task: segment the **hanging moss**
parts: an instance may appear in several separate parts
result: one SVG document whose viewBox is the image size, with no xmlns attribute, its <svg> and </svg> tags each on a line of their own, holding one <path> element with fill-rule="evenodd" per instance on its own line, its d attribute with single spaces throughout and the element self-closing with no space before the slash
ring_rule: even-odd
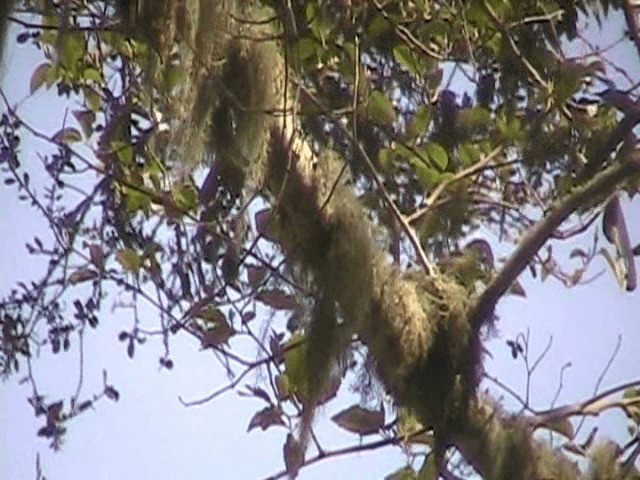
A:
<svg viewBox="0 0 640 480">
<path fill-rule="evenodd" d="M 217 157 L 220 174 L 234 190 L 241 190 L 247 177 L 253 186 L 260 182 L 266 150 L 266 138 L 269 122 L 274 121 L 274 113 L 276 109 L 273 70 L 278 61 L 276 46 L 273 42 L 258 42 L 250 40 L 239 40 L 230 42 L 224 66 L 220 76 L 211 80 L 207 86 L 217 93 L 216 102 L 211 112 L 207 146 Z"/>
</svg>

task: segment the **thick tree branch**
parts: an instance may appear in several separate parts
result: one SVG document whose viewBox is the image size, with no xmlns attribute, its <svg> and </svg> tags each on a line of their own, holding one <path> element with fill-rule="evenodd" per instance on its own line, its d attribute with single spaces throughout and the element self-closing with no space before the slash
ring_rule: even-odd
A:
<svg viewBox="0 0 640 480">
<path fill-rule="evenodd" d="M 576 187 L 572 193 L 554 203 L 547 214 L 535 224 L 522 240 L 502 269 L 493 279 L 484 291 L 476 303 L 470 314 L 470 319 L 475 329 L 479 329 L 488 318 L 490 318 L 498 301 L 529 263 L 533 257 L 564 221 L 579 208 L 587 206 L 596 199 L 612 191 L 626 178 L 630 175 L 640 171 L 640 150 L 636 149 L 629 154 L 627 158 L 623 158 L 596 176 L 586 184 Z"/>
</svg>

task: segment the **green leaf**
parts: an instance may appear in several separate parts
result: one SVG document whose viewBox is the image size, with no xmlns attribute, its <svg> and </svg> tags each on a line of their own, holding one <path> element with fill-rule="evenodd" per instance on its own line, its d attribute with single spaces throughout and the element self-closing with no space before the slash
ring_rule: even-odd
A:
<svg viewBox="0 0 640 480">
<path fill-rule="evenodd" d="M 196 311 L 194 314 L 195 317 L 203 320 L 208 326 L 213 327 L 219 326 L 226 322 L 226 318 L 221 310 L 210 305 L 207 305 L 202 308 Z"/>
<path fill-rule="evenodd" d="M 313 56 L 318 56 L 318 50 L 320 49 L 320 45 L 315 41 L 310 38 L 306 37 L 301 39 L 297 44 L 297 55 L 300 60 L 305 60 Z"/>
<path fill-rule="evenodd" d="M 284 356 L 285 372 L 288 378 L 290 391 L 304 398 L 306 396 L 308 388 L 308 381 L 306 377 L 307 368 L 306 363 L 304 341 L 304 336 L 296 332 L 285 344 L 284 349 L 286 352 Z"/>
<path fill-rule="evenodd" d="M 52 141 L 56 143 L 67 144 L 79 142 L 82 140 L 82 134 L 77 129 L 70 127 L 61 129 L 52 136 Z"/>
<path fill-rule="evenodd" d="M 124 269 L 133 273 L 138 272 L 142 265 L 142 258 L 133 250 L 129 248 L 121 250 L 116 253 L 116 259 L 121 265 Z"/>
<path fill-rule="evenodd" d="M 442 146 L 434 142 L 432 142 L 426 145 L 426 151 L 431 161 L 441 170 L 445 170 L 448 164 L 448 155 L 446 151 Z"/>
<path fill-rule="evenodd" d="M 185 211 L 189 211 L 193 209 L 197 206 L 198 202 L 198 193 L 195 188 L 191 185 L 184 185 L 174 191 L 174 197 L 176 204 L 181 210 Z"/>
<path fill-rule="evenodd" d="M 410 466 L 405 466 L 394 472 L 385 476 L 383 480 L 415 480 L 418 478 L 414 470 Z"/>
<path fill-rule="evenodd" d="M 432 188 L 438 184 L 440 180 L 440 173 L 434 168 L 429 167 L 422 160 L 417 162 L 411 162 L 415 165 L 416 173 L 418 179 L 423 187 L 428 190 Z"/>
<path fill-rule="evenodd" d="M 276 393 L 279 401 L 285 401 L 291 398 L 291 390 L 289 378 L 286 374 L 278 374 L 275 378 Z"/>
<path fill-rule="evenodd" d="M 368 113 L 373 120 L 378 123 L 384 125 L 390 125 L 396 120 L 396 113 L 391 100 L 381 91 L 377 90 L 372 92 L 369 100 L 368 109 Z"/>
<path fill-rule="evenodd" d="M 366 30 L 366 34 L 368 39 L 374 39 L 388 32 L 392 28 L 389 21 L 381 14 L 377 14 L 368 25 Z"/>
<path fill-rule="evenodd" d="M 93 81 L 100 85 L 102 84 L 102 78 L 99 71 L 94 68 L 91 67 L 87 68 L 83 71 L 82 76 L 85 80 L 89 81 Z"/>
<path fill-rule="evenodd" d="M 421 105 L 418 109 L 412 119 L 407 128 L 407 133 L 410 139 L 414 140 L 421 135 L 425 134 L 429 125 L 431 118 L 431 113 L 430 109 L 428 105 Z"/>
<path fill-rule="evenodd" d="M 470 166 L 476 163 L 481 157 L 481 153 L 477 146 L 469 143 L 464 143 L 459 148 L 459 154 L 462 161 L 464 167 Z"/>
<path fill-rule="evenodd" d="M 312 2 L 308 2 L 305 9 L 305 14 L 307 22 L 311 23 L 312 22 L 317 19 L 318 13 L 318 6 L 316 3 Z"/>
<path fill-rule="evenodd" d="M 388 148 L 383 148 L 379 151 L 378 158 L 378 162 L 382 169 L 388 172 L 391 170 L 393 162 L 392 161 L 394 153 L 392 149 Z"/>
<path fill-rule="evenodd" d="M 438 468 L 435 455 L 432 453 L 426 457 L 424 462 L 419 472 L 418 473 L 417 480 L 432 480 L 438 478 Z"/>
<path fill-rule="evenodd" d="M 459 113 L 458 120 L 460 127 L 472 130 L 487 127 L 491 121 L 491 113 L 485 108 L 478 106 L 468 109 L 462 109 Z"/>
<path fill-rule="evenodd" d="M 126 212 L 131 213 L 142 211 L 148 215 L 151 204 L 151 200 L 150 197 L 147 193 L 134 188 L 124 187 L 126 207 Z"/>
<path fill-rule="evenodd" d="M 87 52 L 86 48 L 86 44 L 83 34 L 71 33 L 66 32 L 63 36 L 58 49 L 58 58 L 60 65 L 73 74 L 77 71 L 81 61 Z"/>
<path fill-rule="evenodd" d="M 504 117 L 497 120 L 497 127 L 502 137 L 505 141 L 514 143 L 519 141 L 522 137 L 522 131 L 520 119 L 516 118 L 517 117 L 505 118 Z"/>
<path fill-rule="evenodd" d="M 167 92 L 171 92 L 175 88 L 180 85 L 186 80 L 187 76 L 183 68 L 179 65 L 171 65 L 165 70 L 164 81 L 164 86 Z"/>
<path fill-rule="evenodd" d="M 133 164 L 134 160 L 134 151 L 132 146 L 123 142 L 120 141 L 116 142 L 112 142 L 112 149 L 115 153 L 120 163 L 124 166 L 129 166 Z"/>
<path fill-rule="evenodd" d="M 395 60 L 407 71 L 415 76 L 420 76 L 421 73 L 418 68 L 418 65 L 409 46 L 403 43 L 397 46 L 393 50 L 393 55 Z"/>
<path fill-rule="evenodd" d="M 88 109 L 96 113 L 101 111 L 103 102 L 99 94 L 91 88 L 86 86 L 82 89 L 84 95 L 86 106 L 87 104 Z"/>
<path fill-rule="evenodd" d="M 346 409 L 342 410 L 331 418 L 332 421 L 342 428 L 350 432 L 356 433 L 360 435 L 367 435 L 377 433 L 384 424 L 385 416 L 384 408 L 381 407 L 379 410 L 370 410 L 357 405 L 352 405 Z"/>
</svg>

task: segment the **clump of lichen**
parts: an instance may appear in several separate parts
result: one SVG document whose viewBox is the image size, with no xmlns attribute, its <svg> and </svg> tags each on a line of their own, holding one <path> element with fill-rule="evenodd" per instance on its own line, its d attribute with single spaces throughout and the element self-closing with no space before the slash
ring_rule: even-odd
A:
<svg viewBox="0 0 640 480">
<path fill-rule="evenodd" d="M 579 471 L 576 465 L 546 444 L 533 438 L 532 428 L 521 418 L 507 415 L 499 404 L 485 396 L 478 396 L 471 405 L 464 424 L 460 424 L 451 440 L 455 443 L 470 464 L 474 466 L 486 480 L 529 480 L 535 478 L 552 478 L 556 480 L 576 480 L 579 476 Z"/>
<path fill-rule="evenodd" d="M 348 346 L 353 335 L 358 335 L 375 359 L 375 368 L 386 389 L 401 403 L 415 409 L 430 423 L 439 427 L 457 417 L 466 404 L 470 389 L 463 384 L 470 357 L 468 350 L 470 328 L 467 322 L 467 311 L 472 297 L 468 288 L 461 285 L 452 277 L 438 273 L 428 277 L 422 272 L 402 273 L 389 264 L 373 244 L 367 219 L 357 199 L 339 179 L 341 165 L 329 154 L 323 154 L 311 168 L 305 151 L 274 128 L 271 143 L 266 184 L 275 197 L 274 219 L 280 241 L 289 259 L 305 267 L 314 280 L 322 304 L 334 302 L 342 324 L 329 317 L 311 323 L 308 339 L 308 374 L 314 378 L 325 378 L 336 356 Z"/>
<path fill-rule="evenodd" d="M 464 373 L 469 361 L 468 347 L 470 332 L 466 314 L 470 300 L 469 292 L 449 277 L 436 272 L 428 277 L 421 272 L 394 273 L 388 265 L 377 271 L 379 290 L 373 301 L 374 305 L 372 317 L 362 334 L 376 361 L 380 376 L 399 402 L 416 410 L 427 425 L 443 429 L 458 417 L 468 401 L 469 389 L 464 384 Z"/>
<path fill-rule="evenodd" d="M 127 18 L 132 32 L 149 46 L 147 60 L 143 61 L 146 81 L 157 93 L 155 107 L 165 114 L 170 113 L 169 131 L 154 138 L 154 148 L 165 162 L 176 169 L 179 177 L 188 175 L 203 162 L 216 161 L 219 175 L 225 184 L 237 193 L 241 191 L 247 178 L 251 179 L 254 187 L 259 183 L 265 151 L 267 126 L 276 110 L 276 70 L 282 62 L 272 31 L 273 27 L 268 24 L 258 27 L 258 15 L 267 15 L 267 11 L 232 0 L 163 0 L 159 2 L 145 2 L 142 12 L 123 11 L 122 15 Z"/>
<path fill-rule="evenodd" d="M 266 137 L 269 123 L 275 119 L 274 114 L 277 108 L 274 81 L 274 69 L 280 59 L 273 41 L 234 40 L 229 45 L 225 62 L 220 75 L 211 79 L 207 87 L 216 93 L 214 105 L 210 112 L 209 129 L 207 135 L 207 148 L 216 155 L 220 175 L 233 190 L 240 191 L 244 185 L 246 179 L 250 179 L 253 186 L 259 183 L 264 165 L 263 161 L 266 153 Z"/>
</svg>

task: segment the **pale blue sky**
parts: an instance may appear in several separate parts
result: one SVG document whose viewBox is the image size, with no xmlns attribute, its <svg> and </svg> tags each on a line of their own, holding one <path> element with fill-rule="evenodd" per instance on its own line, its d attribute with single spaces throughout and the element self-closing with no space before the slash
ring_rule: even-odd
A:
<svg viewBox="0 0 640 480">
<path fill-rule="evenodd" d="M 227 381 L 214 358 L 189 338 L 176 336 L 171 349 L 175 367 L 172 372 L 158 370 L 158 358 L 163 352 L 160 342 L 151 341 L 136 351 L 135 361 L 129 360 L 121 343 L 116 338 L 119 331 L 130 327 L 132 321 L 127 311 L 119 310 L 103 315 L 99 330 L 86 334 L 85 354 L 84 393 L 100 391 L 103 367 L 122 394 L 118 404 L 102 400 L 95 411 L 84 413 L 70 424 L 67 439 L 60 454 L 49 451 L 46 441 L 35 436 L 41 424 L 25 400 L 31 394 L 28 385 L 18 386 L 16 377 L 0 387 L 0 479 L 35 479 L 35 457 L 38 451 L 47 477 L 54 480 L 131 478 L 178 479 L 255 479 L 272 474 L 283 468 L 282 447 L 286 433 L 283 428 L 245 433 L 250 417 L 264 405 L 231 392 L 202 407 L 184 408 L 177 400 L 178 395 L 190 399 L 202 397 Z M 574 365 L 566 371 L 560 403 L 588 398 L 621 333 L 623 337 L 620 352 L 601 386 L 605 388 L 640 377 L 640 294 L 621 292 L 603 260 L 592 265 L 590 272 L 607 271 L 590 285 L 568 290 L 550 278 L 543 284 L 526 274 L 521 278 L 528 299 L 508 298 L 499 303 L 501 337 L 490 346 L 494 359 L 487 362 L 489 372 L 523 394 L 525 377 L 522 363 L 513 360 L 503 341 L 530 327 L 532 352 L 542 351 L 552 335 L 554 344 L 534 376 L 531 387 L 534 407 L 547 408 L 556 391 L 561 366 L 570 360 Z M 47 238 L 44 220 L 25 204 L 17 203 L 15 190 L 0 183 L 0 232 L 2 236 L 0 294 L 6 293 L 16 280 L 38 278 L 43 266 L 27 254 L 23 244 L 37 235 Z M 12 103 L 21 100 L 18 112 L 38 129 L 50 133 L 60 128 L 64 104 L 52 94 L 40 91 L 28 99 L 28 78 L 39 61 L 31 49 L 11 45 L 7 57 L 10 66 L 2 87 Z M 326 461 L 302 470 L 301 480 L 335 478 L 379 479 L 401 466 L 402 458 L 393 448 Z M 34 364 L 34 373 L 43 391 L 66 397 L 76 388 L 78 354 L 73 348 L 70 354 L 55 357 L 45 352 Z M 359 440 L 341 431 L 327 419 L 356 399 L 348 394 L 321 411 L 318 418 L 319 434 L 325 447 L 333 448 L 355 444 Z M 619 413 L 609 413 L 600 422 L 601 430 L 623 439 L 627 423 Z M 640 242 L 640 200 L 625 209 L 633 244 Z M 627 48 L 614 57 L 637 75 L 640 70 L 635 49 Z M 24 163 L 39 162 L 32 156 L 41 145 L 27 142 L 31 152 L 22 156 Z M 600 39 L 615 38 L 621 29 L 620 17 L 615 26 L 600 35 Z M 153 309 L 142 309 L 142 320 L 152 325 L 156 319 Z M 555 246 L 556 255 L 568 262 L 569 247 Z M 32 182 L 43 181 L 32 173 Z M 585 234 L 584 244 L 592 238 Z"/>
</svg>

